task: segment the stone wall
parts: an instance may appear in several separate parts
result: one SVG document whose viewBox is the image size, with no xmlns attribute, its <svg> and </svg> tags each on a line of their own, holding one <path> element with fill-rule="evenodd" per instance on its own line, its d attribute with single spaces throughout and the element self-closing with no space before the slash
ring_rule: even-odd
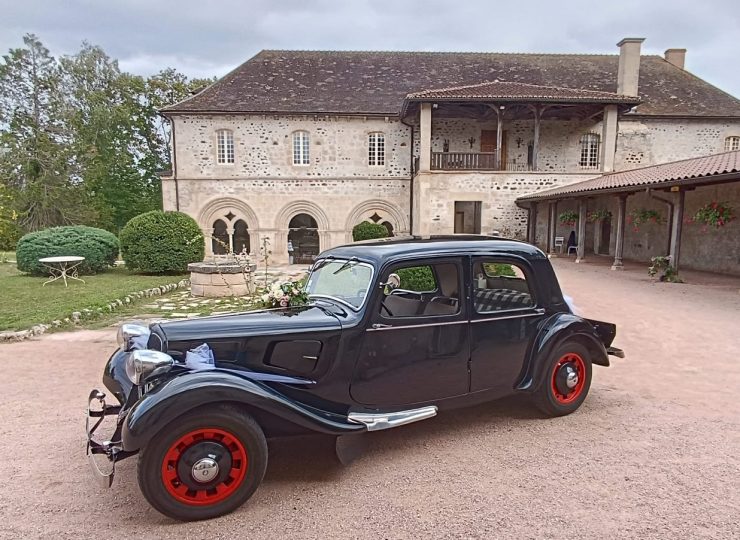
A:
<svg viewBox="0 0 740 540">
<path fill-rule="evenodd" d="M 633 119 L 622 117 L 619 121 L 619 128 L 615 161 L 616 170 L 630 169 L 723 152 L 726 136 L 740 136 L 740 120 L 660 119 Z"/>
<path fill-rule="evenodd" d="M 215 179 L 276 177 L 281 178 L 349 178 L 386 177 L 407 178 L 411 175 L 410 129 L 398 121 L 373 118 L 325 117 L 243 116 L 176 116 L 174 119 L 178 178 L 211 178 Z M 218 164 L 216 158 L 216 131 L 225 128 L 234 132 L 235 164 Z M 309 132 L 310 165 L 293 165 L 292 133 L 302 130 Z M 372 132 L 383 132 L 385 136 L 385 166 L 368 166 L 368 134 Z"/>
<path fill-rule="evenodd" d="M 485 234 L 496 230 L 507 236 L 524 238 L 526 234 L 527 220 L 527 211 L 518 207 L 515 203 L 516 198 L 526 194 L 570 184 L 593 177 L 594 173 L 578 174 L 553 174 L 529 172 L 461 173 L 449 173 L 441 171 L 436 171 L 424 176 L 429 179 L 429 234 L 448 234 L 454 232 L 454 201 L 482 201 L 481 232 Z"/>
</svg>

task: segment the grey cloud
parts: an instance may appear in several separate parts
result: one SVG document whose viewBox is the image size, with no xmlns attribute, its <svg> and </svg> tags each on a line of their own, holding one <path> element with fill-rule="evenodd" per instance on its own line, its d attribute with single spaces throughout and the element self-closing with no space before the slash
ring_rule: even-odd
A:
<svg viewBox="0 0 740 540">
<path fill-rule="evenodd" d="M 694 73 L 734 95 L 740 95 L 740 67 L 737 35 L 740 28 L 740 13 L 735 0 L 690 1 L 686 0 L 626 0 L 596 3 L 591 0 L 507 2 L 492 0 L 227 0 L 208 2 L 201 0 L 129 0 L 125 2 L 102 2 L 98 0 L 38 0 L 31 2 L 0 0 L 0 50 L 20 45 L 23 33 L 35 32 L 55 54 L 73 53 L 84 39 L 100 46 L 120 61 L 122 68 L 145 75 L 171 65 L 192 76 L 222 75 L 263 48 L 306 49 L 462 50 L 516 52 L 570 52 L 617 53 L 616 42 L 624 36 L 645 37 L 644 52 L 659 55 L 668 47 L 687 47 L 687 68 Z"/>
</svg>

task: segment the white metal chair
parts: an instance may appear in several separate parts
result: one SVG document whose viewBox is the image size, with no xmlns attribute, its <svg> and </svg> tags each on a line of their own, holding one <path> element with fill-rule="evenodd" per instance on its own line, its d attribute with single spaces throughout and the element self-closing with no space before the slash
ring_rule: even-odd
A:
<svg viewBox="0 0 740 540">
<path fill-rule="evenodd" d="M 571 251 L 571 250 L 577 254 L 577 249 L 578 249 L 577 245 L 572 245 L 567 248 L 567 255 L 570 255 Z"/>
<path fill-rule="evenodd" d="M 554 248 L 559 250 L 559 253 L 562 254 L 562 252 L 564 244 L 564 237 L 560 236 L 561 237 L 555 237 L 555 239 Z"/>
</svg>

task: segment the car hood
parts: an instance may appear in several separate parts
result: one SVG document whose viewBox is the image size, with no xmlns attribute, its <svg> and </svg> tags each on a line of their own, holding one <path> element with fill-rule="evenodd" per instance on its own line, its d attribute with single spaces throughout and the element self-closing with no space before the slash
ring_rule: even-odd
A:
<svg viewBox="0 0 740 540">
<path fill-rule="evenodd" d="M 315 306 L 299 306 L 286 308 L 254 311 L 235 314 L 205 317 L 160 323 L 154 330 L 162 333 L 168 342 L 193 341 L 246 337 L 258 335 L 271 335 L 298 332 L 336 330 L 341 329 L 340 321 L 333 313 L 326 309 Z"/>
</svg>

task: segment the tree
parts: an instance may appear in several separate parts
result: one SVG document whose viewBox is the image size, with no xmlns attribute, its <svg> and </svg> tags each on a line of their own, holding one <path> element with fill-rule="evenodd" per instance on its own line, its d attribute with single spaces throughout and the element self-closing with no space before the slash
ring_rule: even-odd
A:
<svg viewBox="0 0 740 540">
<path fill-rule="evenodd" d="M 58 64 L 35 35 L 25 35 L 23 48 L 9 50 L 0 63 L 0 144 L 4 149 L 0 165 L 0 178 L 6 187 L 13 190 L 19 225 L 26 230 L 35 230 L 92 216 L 78 181 L 70 173 L 69 149 L 70 134 L 66 121 L 65 103 L 60 88 L 61 75 Z"/>
</svg>

